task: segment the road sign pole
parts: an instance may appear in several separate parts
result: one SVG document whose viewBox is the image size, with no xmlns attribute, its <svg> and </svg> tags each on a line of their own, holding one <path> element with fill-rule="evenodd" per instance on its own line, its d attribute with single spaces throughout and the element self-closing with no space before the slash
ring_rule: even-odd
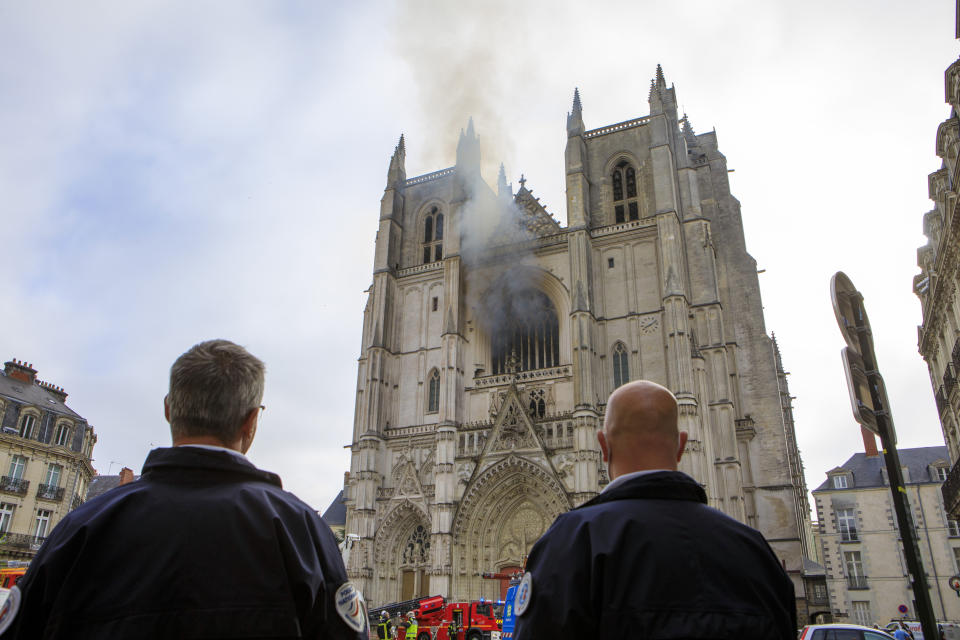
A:
<svg viewBox="0 0 960 640">
<path fill-rule="evenodd" d="M 831 292 L 838 323 L 851 352 L 844 354 L 855 418 L 861 424 L 880 436 L 894 508 L 916 605 L 917 613 L 925 638 L 939 640 L 939 635 L 911 514 L 896 443 L 896 435 L 883 380 L 877 365 L 870 326 L 862 296 L 845 274 L 838 272 L 831 281 Z M 870 396 L 866 397 L 854 374 L 865 374 Z"/>
</svg>

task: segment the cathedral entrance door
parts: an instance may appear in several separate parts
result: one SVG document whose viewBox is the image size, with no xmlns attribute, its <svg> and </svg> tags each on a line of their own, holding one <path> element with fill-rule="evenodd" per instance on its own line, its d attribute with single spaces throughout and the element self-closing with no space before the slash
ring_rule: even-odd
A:
<svg viewBox="0 0 960 640">
<path fill-rule="evenodd" d="M 413 599 L 414 597 L 415 582 L 416 576 L 415 572 L 411 570 L 405 570 L 401 572 L 401 601 L 405 601 Z"/>
</svg>

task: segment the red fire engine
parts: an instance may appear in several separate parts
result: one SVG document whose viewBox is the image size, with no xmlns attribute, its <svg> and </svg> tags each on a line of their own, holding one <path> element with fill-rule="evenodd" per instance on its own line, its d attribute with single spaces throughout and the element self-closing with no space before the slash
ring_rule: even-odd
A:
<svg viewBox="0 0 960 640">
<path fill-rule="evenodd" d="M 497 621 L 493 601 L 448 602 L 441 596 L 432 596 L 411 601 L 389 605 L 369 611 L 371 620 L 376 620 L 381 610 L 391 613 L 404 613 L 408 611 L 415 611 L 418 627 L 417 640 L 500 640 L 501 633 L 500 625 Z"/>
</svg>

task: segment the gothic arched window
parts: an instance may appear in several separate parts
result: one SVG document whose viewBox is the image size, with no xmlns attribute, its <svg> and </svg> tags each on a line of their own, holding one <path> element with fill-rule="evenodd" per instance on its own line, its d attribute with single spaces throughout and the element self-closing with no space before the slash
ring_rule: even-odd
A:
<svg viewBox="0 0 960 640">
<path fill-rule="evenodd" d="M 411 534 L 403 548 L 402 554 L 401 563 L 405 565 L 419 565 L 427 563 L 429 558 L 430 540 L 429 534 L 422 525 L 418 525 Z"/>
<path fill-rule="evenodd" d="M 524 371 L 559 366 L 559 325 L 556 310 L 551 300 L 541 291 L 529 289 L 516 293 L 499 305 L 490 329 L 493 374 L 500 374 L 512 371 Z"/>
<path fill-rule="evenodd" d="M 423 241 L 422 252 L 424 264 L 441 260 L 443 256 L 442 244 L 444 225 L 443 215 L 437 206 L 433 206 L 425 218 L 423 225 Z"/>
<path fill-rule="evenodd" d="M 619 341 L 614 348 L 612 361 L 613 363 L 614 388 L 617 388 L 629 381 L 629 370 L 628 353 L 626 347 Z"/>
<path fill-rule="evenodd" d="M 615 223 L 623 223 L 628 219 L 632 221 L 639 219 L 639 206 L 637 198 L 636 171 L 626 160 L 621 160 L 614 169 L 612 176 Z"/>
<path fill-rule="evenodd" d="M 433 369 L 430 375 L 428 385 L 428 392 L 427 413 L 433 413 L 438 411 L 439 403 L 440 377 L 439 371 L 437 369 Z"/>
</svg>

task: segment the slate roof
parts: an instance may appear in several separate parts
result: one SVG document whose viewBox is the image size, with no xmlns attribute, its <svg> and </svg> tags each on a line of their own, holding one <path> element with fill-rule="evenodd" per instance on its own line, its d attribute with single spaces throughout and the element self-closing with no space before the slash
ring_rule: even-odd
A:
<svg viewBox="0 0 960 640">
<path fill-rule="evenodd" d="M 825 568 L 818 563 L 806 557 L 802 557 L 802 574 L 809 577 L 816 576 L 825 576 Z"/>
<path fill-rule="evenodd" d="M 930 465 L 939 460 L 949 464 L 949 458 L 946 446 L 907 448 L 898 450 L 901 466 L 907 467 L 909 471 L 909 478 L 905 484 L 916 484 L 933 482 L 928 469 Z M 857 489 L 884 486 L 882 470 L 886 466 L 882 455 L 870 457 L 861 452 L 854 455 L 837 468 L 852 472 L 853 482 L 849 489 Z M 828 477 L 814 492 L 830 489 L 835 490 L 830 484 Z"/>
<path fill-rule="evenodd" d="M 93 477 L 90 482 L 86 499 L 88 501 L 103 494 L 112 489 L 120 485 L 121 475 L 99 475 Z M 138 480 L 140 476 L 135 474 L 134 481 Z"/>
<path fill-rule="evenodd" d="M 341 490 L 324 513 L 322 514 L 322 518 L 328 526 L 341 525 L 345 525 L 346 521 L 346 506 L 343 500 L 343 491 Z"/>
<path fill-rule="evenodd" d="M 54 395 L 36 383 L 30 384 L 9 376 L 0 369 L 0 395 L 15 399 L 55 413 L 68 416 L 80 420 L 84 419 L 80 416 Z"/>
</svg>

